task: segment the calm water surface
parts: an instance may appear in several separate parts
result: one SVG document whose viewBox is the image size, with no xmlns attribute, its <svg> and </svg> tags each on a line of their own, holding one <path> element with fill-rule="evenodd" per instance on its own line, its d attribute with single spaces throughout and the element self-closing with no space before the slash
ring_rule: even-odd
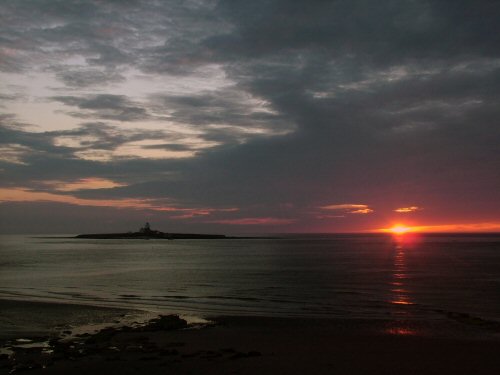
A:
<svg viewBox="0 0 500 375">
<path fill-rule="evenodd" d="M 388 235 L 334 235 L 330 236 L 306 236 L 281 239 L 229 240 L 100 240 L 37 238 L 26 236 L 0 236 L 0 298 L 73 302 L 205 314 L 255 314 L 259 315 L 348 318 L 375 318 L 434 319 L 446 312 L 464 313 L 490 320 L 500 320 L 500 236 L 486 235 L 421 236 L 410 240 L 400 240 Z"/>
</svg>

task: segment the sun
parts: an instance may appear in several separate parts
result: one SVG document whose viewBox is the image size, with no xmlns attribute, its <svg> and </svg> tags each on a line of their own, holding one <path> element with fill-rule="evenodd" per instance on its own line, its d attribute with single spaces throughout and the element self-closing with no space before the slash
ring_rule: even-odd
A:
<svg viewBox="0 0 500 375">
<path fill-rule="evenodd" d="M 404 225 L 398 224 L 390 228 L 389 227 L 389 232 L 390 232 L 397 235 L 401 235 L 409 232 L 412 231 L 412 228 Z"/>
<path fill-rule="evenodd" d="M 377 231 L 385 233 L 389 233 L 393 235 L 400 236 L 406 234 L 418 232 L 421 230 L 421 227 L 415 226 L 410 226 L 403 224 L 399 223 L 395 223 L 397 224 L 394 224 L 390 227 L 378 229 Z"/>
</svg>

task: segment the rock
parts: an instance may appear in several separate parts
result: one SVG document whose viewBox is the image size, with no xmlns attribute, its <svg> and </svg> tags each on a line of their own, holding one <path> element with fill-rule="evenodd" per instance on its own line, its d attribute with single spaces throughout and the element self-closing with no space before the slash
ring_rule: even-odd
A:
<svg viewBox="0 0 500 375">
<path fill-rule="evenodd" d="M 140 357 L 139 359 L 143 361 L 157 360 L 161 359 L 157 356 L 146 356 L 144 357 Z"/>
<path fill-rule="evenodd" d="M 165 344 L 164 347 L 182 347 L 186 345 L 184 342 L 172 342 Z"/>
<path fill-rule="evenodd" d="M 179 354 L 178 350 L 174 349 L 171 350 L 167 349 L 161 349 L 160 352 L 161 355 L 166 356 L 170 356 L 177 355 Z"/>
<path fill-rule="evenodd" d="M 237 352 L 230 357 L 230 359 L 237 359 L 244 358 L 257 357 L 262 355 L 260 352 L 256 351 L 249 351 L 248 353 L 238 352 Z"/>
<path fill-rule="evenodd" d="M 116 335 L 117 331 L 115 328 L 105 328 L 103 329 L 87 339 L 86 342 L 91 344 L 93 343 L 97 344 L 106 343 L 108 342 Z"/>
<path fill-rule="evenodd" d="M 198 356 L 203 353 L 200 351 L 195 351 L 195 352 L 183 354 L 182 355 L 183 358 L 190 358 Z"/>
<path fill-rule="evenodd" d="M 160 317 L 156 319 L 151 320 L 146 326 L 138 328 L 144 331 L 160 331 L 182 329 L 187 328 L 187 323 L 184 319 L 180 319 L 178 315 L 160 315 Z"/>
<path fill-rule="evenodd" d="M 245 358 L 246 356 L 246 354 L 241 352 L 237 352 L 228 358 L 233 359 L 238 359 Z"/>
</svg>

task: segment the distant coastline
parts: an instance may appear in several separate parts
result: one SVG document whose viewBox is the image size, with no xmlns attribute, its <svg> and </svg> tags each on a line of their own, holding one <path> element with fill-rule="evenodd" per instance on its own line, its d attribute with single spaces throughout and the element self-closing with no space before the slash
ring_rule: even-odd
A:
<svg viewBox="0 0 500 375">
<path fill-rule="evenodd" d="M 91 234 L 82 234 L 75 236 L 75 238 L 92 239 L 165 239 L 169 240 L 178 239 L 223 239 L 228 238 L 224 235 L 216 234 L 202 234 L 180 233 L 166 233 L 156 230 L 152 230 L 149 223 L 147 221 L 144 226 L 140 228 L 138 232 L 113 233 Z"/>
<path fill-rule="evenodd" d="M 144 227 L 140 228 L 138 232 L 110 233 L 84 234 L 80 234 L 74 237 L 80 239 L 164 239 L 168 240 L 181 239 L 239 239 L 262 238 L 264 237 L 234 237 L 221 234 L 208 234 L 186 233 L 168 233 L 150 229 L 149 223 L 146 223 Z"/>
<path fill-rule="evenodd" d="M 182 233 L 165 233 L 161 232 L 157 233 L 149 234 L 138 232 L 128 232 L 126 233 L 112 233 L 90 234 L 81 234 L 74 237 L 74 238 L 89 239 L 165 239 L 169 240 L 178 239 L 224 239 L 231 238 L 224 235 L 216 234 L 204 234 Z"/>
</svg>

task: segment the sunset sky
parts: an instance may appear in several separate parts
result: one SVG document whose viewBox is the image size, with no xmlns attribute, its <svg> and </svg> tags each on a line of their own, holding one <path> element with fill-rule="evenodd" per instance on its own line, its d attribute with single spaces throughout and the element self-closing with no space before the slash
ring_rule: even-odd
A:
<svg viewBox="0 0 500 375">
<path fill-rule="evenodd" d="M 148 220 L 154 229 L 166 231 L 229 233 L 316 232 L 371 231 L 399 224 L 440 231 L 500 231 L 500 1 L 430 0 L 261 1 L 3 0 L 0 7 L 0 233 L 69 233 L 135 230 Z"/>
</svg>

